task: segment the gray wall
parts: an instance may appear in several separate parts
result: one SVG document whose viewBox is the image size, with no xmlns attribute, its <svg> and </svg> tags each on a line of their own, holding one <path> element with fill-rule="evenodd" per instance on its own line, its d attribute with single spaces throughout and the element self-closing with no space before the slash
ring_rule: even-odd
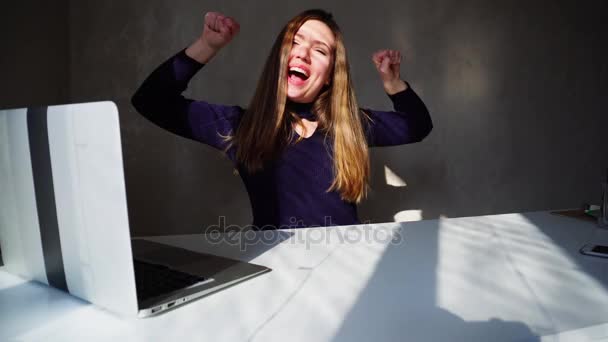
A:
<svg viewBox="0 0 608 342">
<path fill-rule="evenodd" d="M 10 108 L 23 107 L 29 105 L 41 105 L 65 103 L 69 100 L 68 85 L 69 61 L 69 35 L 68 0 L 44 1 L 23 0 L 4 2 L 1 7 L 0 16 L 0 44 L 2 44 L 0 56 L 0 108 Z"/>
<path fill-rule="evenodd" d="M 210 147 L 177 137 L 154 126 L 138 115 L 128 101 L 141 82 L 157 65 L 192 42 L 201 32 L 203 12 L 216 10 L 235 17 L 241 24 L 241 34 L 193 79 L 185 96 L 215 103 L 247 105 L 271 45 L 284 22 L 302 10 L 319 6 L 333 12 L 344 33 L 360 105 L 381 110 L 392 110 L 370 58 L 376 49 L 399 49 L 405 56 L 401 76 L 410 82 L 429 107 L 436 127 L 424 142 L 410 145 L 372 149 L 373 194 L 360 207 L 361 219 L 376 222 L 392 221 L 396 213 L 405 210 L 421 210 L 424 218 L 450 217 L 575 207 L 586 201 L 599 202 L 599 183 L 608 163 L 608 101 L 601 91 L 608 89 L 606 31 L 602 14 L 608 12 L 607 1 L 546 1 L 420 0 L 363 2 L 343 1 L 309 1 L 304 5 L 295 2 L 257 1 L 253 4 L 240 1 L 159 1 L 151 2 L 133 0 L 120 2 L 71 1 L 69 5 L 69 34 L 48 36 L 60 43 L 50 45 L 68 47 L 69 55 L 38 66 L 41 94 L 35 96 L 21 84 L 4 86 L 10 94 L 2 103 L 19 103 L 27 90 L 27 101 L 53 101 L 60 96 L 68 74 L 69 100 L 75 102 L 111 99 L 117 102 L 121 116 L 129 210 L 133 235 L 193 233 L 225 216 L 228 224 L 245 225 L 251 222 L 249 201 L 241 179 L 231 173 L 230 163 Z M 387 166 L 407 183 L 406 187 L 388 186 L 383 173 Z M 10 48 L 28 46 L 29 31 L 8 38 Z M 13 58 L 26 60 L 28 66 L 37 61 L 25 49 L 8 53 Z M 68 12 L 52 8 L 58 14 L 51 30 L 61 30 L 67 24 L 58 20 Z M 13 83 L 19 70 L 2 63 L 2 73 L 9 72 Z M 69 72 L 58 75 L 54 67 L 69 61 Z"/>
</svg>

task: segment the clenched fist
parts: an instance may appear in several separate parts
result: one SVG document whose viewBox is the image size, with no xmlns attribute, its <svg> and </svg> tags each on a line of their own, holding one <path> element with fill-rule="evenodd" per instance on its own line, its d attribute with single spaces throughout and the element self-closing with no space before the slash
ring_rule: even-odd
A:
<svg viewBox="0 0 608 342">
<path fill-rule="evenodd" d="M 406 89 L 407 87 L 406 83 L 400 79 L 401 52 L 394 50 L 378 50 L 372 56 L 372 60 L 374 63 L 382 81 L 386 92 L 392 94 Z"/>
<path fill-rule="evenodd" d="M 240 26 L 236 20 L 230 17 L 225 16 L 218 12 L 207 12 L 204 17 L 204 27 L 201 39 L 210 47 L 218 50 L 227 45 L 240 30 Z"/>
<path fill-rule="evenodd" d="M 379 50 L 373 54 L 372 59 L 378 71 L 383 82 L 390 82 L 399 79 L 400 71 L 401 55 L 399 51 L 393 50 Z"/>
</svg>

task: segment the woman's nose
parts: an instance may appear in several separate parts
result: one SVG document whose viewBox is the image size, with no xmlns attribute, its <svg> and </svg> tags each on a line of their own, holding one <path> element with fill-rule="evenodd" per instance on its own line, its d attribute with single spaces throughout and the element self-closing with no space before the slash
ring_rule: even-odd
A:
<svg viewBox="0 0 608 342">
<path fill-rule="evenodd" d="M 309 61 L 309 50 L 308 48 L 301 45 L 298 45 L 294 47 L 295 51 L 294 53 L 295 57 L 299 57 L 304 60 Z"/>
</svg>

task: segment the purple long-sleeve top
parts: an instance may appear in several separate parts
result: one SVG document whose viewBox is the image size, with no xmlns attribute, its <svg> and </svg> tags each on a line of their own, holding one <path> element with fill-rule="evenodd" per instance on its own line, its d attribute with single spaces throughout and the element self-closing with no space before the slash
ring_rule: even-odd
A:
<svg viewBox="0 0 608 342">
<path fill-rule="evenodd" d="M 324 134 L 317 129 L 313 135 L 296 144 L 289 145 L 275 160 L 265 165 L 263 170 L 250 174 L 236 159 L 236 147 L 231 147 L 226 153 L 241 176 L 250 198 L 253 217 L 252 226 L 257 229 L 293 228 L 360 224 L 356 204 L 342 200 L 337 191 L 326 192 L 333 181 L 332 139 L 324 139 Z M 211 146 L 223 152 L 226 144 L 220 135 L 234 134 L 245 110 L 237 105 L 223 105 L 189 99 L 182 95 L 191 79 L 204 65 L 186 55 L 184 48 L 156 68 L 143 82 L 132 98 L 132 103 L 136 110 L 155 124 L 176 134 Z M 368 147 L 391 146 L 419 142 L 429 134 L 432 128 L 432 122 L 426 106 L 408 83 L 407 89 L 392 95 L 387 94 L 393 103 L 394 111 L 381 111 L 366 109 L 373 121 L 364 125 Z M 311 111 L 311 104 L 294 104 L 293 108 L 302 117 L 314 121 L 314 115 Z"/>
</svg>

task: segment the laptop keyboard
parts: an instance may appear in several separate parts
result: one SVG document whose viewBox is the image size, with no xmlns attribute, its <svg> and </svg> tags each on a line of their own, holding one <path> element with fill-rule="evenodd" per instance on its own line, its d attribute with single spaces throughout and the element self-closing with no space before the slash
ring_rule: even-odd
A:
<svg viewBox="0 0 608 342">
<path fill-rule="evenodd" d="M 135 276 L 138 301 L 143 301 L 161 295 L 170 293 L 170 292 L 185 288 L 199 282 L 207 280 L 207 278 L 198 276 L 175 270 L 163 265 L 149 263 L 138 260 L 134 260 Z"/>
</svg>

